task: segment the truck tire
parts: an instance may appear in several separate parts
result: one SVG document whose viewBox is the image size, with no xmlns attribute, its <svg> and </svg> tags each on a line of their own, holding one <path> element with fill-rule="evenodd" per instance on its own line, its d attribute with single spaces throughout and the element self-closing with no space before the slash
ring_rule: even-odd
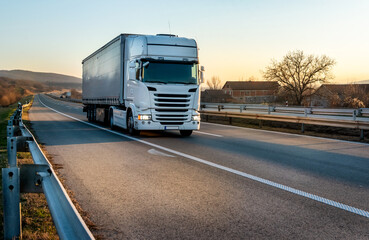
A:
<svg viewBox="0 0 369 240">
<path fill-rule="evenodd" d="M 109 114 L 109 123 L 111 130 L 115 130 L 116 128 L 114 124 L 113 111 L 110 111 Z"/>
<path fill-rule="evenodd" d="M 129 134 L 134 135 L 139 135 L 141 131 L 134 129 L 134 120 L 133 115 L 131 111 L 129 111 L 127 121 L 127 129 L 129 133 Z"/>
<path fill-rule="evenodd" d="M 95 122 L 96 120 L 96 107 L 90 105 L 87 110 L 87 117 L 89 122 Z"/>
<path fill-rule="evenodd" d="M 187 137 L 191 135 L 193 131 L 191 130 L 180 130 L 180 133 L 182 137 Z"/>
<path fill-rule="evenodd" d="M 87 117 L 89 122 L 92 122 L 92 115 L 91 117 L 92 112 L 90 108 L 88 108 L 87 111 Z"/>
</svg>

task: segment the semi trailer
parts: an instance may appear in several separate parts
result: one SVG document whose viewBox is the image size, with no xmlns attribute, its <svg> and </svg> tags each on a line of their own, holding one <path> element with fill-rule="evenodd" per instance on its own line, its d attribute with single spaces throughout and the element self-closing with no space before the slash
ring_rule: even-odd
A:
<svg viewBox="0 0 369 240">
<path fill-rule="evenodd" d="M 99 121 L 109 124 L 111 128 L 120 127 L 127 130 L 132 135 L 139 134 L 141 130 L 179 130 L 182 136 L 190 136 L 192 131 L 200 129 L 200 116 L 199 112 L 200 98 L 200 85 L 203 81 L 204 67 L 199 67 L 198 48 L 195 40 L 167 34 L 150 35 L 128 34 L 121 34 L 84 59 L 82 63 L 83 67 L 82 86 L 82 102 L 89 121 Z"/>
</svg>

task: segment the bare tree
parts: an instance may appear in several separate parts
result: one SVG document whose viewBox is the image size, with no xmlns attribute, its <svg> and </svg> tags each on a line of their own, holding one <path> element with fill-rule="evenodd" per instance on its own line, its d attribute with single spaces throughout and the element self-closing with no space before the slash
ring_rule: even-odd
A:
<svg viewBox="0 0 369 240">
<path fill-rule="evenodd" d="M 207 81 L 207 84 L 211 90 L 221 89 L 222 85 L 221 87 L 221 81 L 219 77 L 215 76 L 213 76 L 210 81 Z"/>
<path fill-rule="evenodd" d="M 280 63 L 273 59 L 271 65 L 267 66 L 263 74 L 265 79 L 271 81 L 275 80 L 288 92 L 293 96 L 297 104 L 301 105 L 304 99 L 307 95 L 311 91 L 315 84 L 328 82 L 329 80 L 333 78 L 331 71 L 335 64 L 334 60 L 324 55 L 322 56 L 304 55 L 303 51 L 297 50 L 298 51 L 289 52 Z"/>
<path fill-rule="evenodd" d="M 258 78 L 252 75 L 253 76 L 251 76 L 246 80 L 249 81 L 258 81 Z"/>
<path fill-rule="evenodd" d="M 252 75 L 253 76 L 251 76 L 247 78 L 243 76 L 242 75 L 239 79 L 239 81 L 258 81 L 258 78 Z"/>
</svg>

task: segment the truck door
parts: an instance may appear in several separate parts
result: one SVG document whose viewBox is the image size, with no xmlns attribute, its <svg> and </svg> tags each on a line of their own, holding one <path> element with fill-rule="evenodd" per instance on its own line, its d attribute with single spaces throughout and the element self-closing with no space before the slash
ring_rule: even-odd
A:
<svg viewBox="0 0 369 240">
<path fill-rule="evenodd" d="M 133 60 L 129 62 L 129 78 L 127 82 L 127 100 L 133 102 L 134 102 L 136 97 L 138 88 L 139 88 L 140 74 L 140 63 Z"/>
</svg>

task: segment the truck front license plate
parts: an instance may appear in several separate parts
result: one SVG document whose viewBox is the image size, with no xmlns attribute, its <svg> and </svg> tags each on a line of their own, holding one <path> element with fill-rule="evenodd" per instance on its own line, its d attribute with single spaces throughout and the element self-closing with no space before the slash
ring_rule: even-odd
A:
<svg viewBox="0 0 369 240">
<path fill-rule="evenodd" d="M 165 126 L 165 128 L 163 129 L 168 130 L 175 130 L 179 128 L 176 126 Z"/>
</svg>

